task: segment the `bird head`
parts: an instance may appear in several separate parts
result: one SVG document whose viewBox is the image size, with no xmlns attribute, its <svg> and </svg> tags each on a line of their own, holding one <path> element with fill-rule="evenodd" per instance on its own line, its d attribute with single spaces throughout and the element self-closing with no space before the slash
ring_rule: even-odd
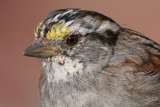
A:
<svg viewBox="0 0 160 107">
<path fill-rule="evenodd" d="M 45 20 L 40 23 L 36 28 L 34 32 L 35 36 L 35 40 L 33 44 L 27 48 L 24 52 L 24 55 L 33 57 L 44 58 L 48 58 L 53 57 L 59 55 L 61 55 L 72 58 L 79 58 L 84 60 L 85 61 L 92 60 L 101 57 L 98 55 L 103 54 L 109 52 L 111 46 L 115 44 L 118 37 L 120 26 L 111 19 L 99 13 L 92 11 L 85 10 L 79 9 L 60 9 L 62 10 L 58 10 L 49 12 Z"/>
</svg>

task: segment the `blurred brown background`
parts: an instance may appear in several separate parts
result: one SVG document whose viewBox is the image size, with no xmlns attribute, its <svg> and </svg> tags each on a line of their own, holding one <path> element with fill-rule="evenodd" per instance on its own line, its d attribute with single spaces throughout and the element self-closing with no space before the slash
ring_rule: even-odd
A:
<svg viewBox="0 0 160 107">
<path fill-rule="evenodd" d="M 23 50 L 30 45 L 33 41 L 33 30 L 38 23 L 45 18 L 46 13 L 49 11 L 62 8 L 82 8 L 96 11 L 105 14 L 113 19 L 123 27 L 131 28 L 140 32 L 144 34 L 158 43 L 160 43 L 160 33 L 159 29 L 160 21 L 160 0 L 101 0 L 1 0 L 0 3 L 0 107 L 39 107 L 39 85 L 38 85 L 41 68 L 41 63 L 39 59 L 34 58 L 26 57 L 22 55 Z"/>
</svg>

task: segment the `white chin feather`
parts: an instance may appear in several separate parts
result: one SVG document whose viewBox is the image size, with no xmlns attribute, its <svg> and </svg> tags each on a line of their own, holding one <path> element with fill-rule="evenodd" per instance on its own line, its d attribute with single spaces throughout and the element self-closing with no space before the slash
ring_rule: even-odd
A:
<svg viewBox="0 0 160 107">
<path fill-rule="evenodd" d="M 82 73 L 83 67 L 83 63 L 80 63 L 79 60 L 71 60 L 71 59 L 61 55 L 57 56 L 56 56 L 48 60 L 51 60 L 49 61 L 42 61 L 43 67 L 45 68 L 44 70 L 46 71 L 44 71 L 46 74 L 49 82 L 53 82 L 55 81 L 57 82 L 61 80 L 66 81 L 68 81 L 71 77 L 72 79 L 73 75 L 79 73 L 79 74 Z"/>
</svg>

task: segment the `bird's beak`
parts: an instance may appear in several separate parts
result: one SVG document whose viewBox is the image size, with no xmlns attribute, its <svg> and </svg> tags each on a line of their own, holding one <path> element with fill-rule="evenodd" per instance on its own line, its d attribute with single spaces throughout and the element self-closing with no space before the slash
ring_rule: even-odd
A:
<svg viewBox="0 0 160 107">
<path fill-rule="evenodd" d="M 60 50 L 55 47 L 51 46 L 48 46 L 45 44 L 34 42 L 36 43 L 34 43 L 25 50 L 23 54 L 26 56 L 35 57 L 41 58 L 45 58 L 53 56 L 61 52 L 60 51 Z"/>
</svg>

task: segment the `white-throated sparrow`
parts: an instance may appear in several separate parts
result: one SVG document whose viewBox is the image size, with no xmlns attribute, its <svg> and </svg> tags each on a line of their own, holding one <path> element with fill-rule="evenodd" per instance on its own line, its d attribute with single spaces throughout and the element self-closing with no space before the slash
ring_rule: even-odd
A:
<svg viewBox="0 0 160 107">
<path fill-rule="evenodd" d="M 45 20 L 38 25 L 35 30 L 35 42 L 25 50 L 24 55 L 41 58 L 43 64 L 42 71 L 40 81 L 41 107 L 159 107 L 160 105 L 160 46 L 156 43 L 143 35 L 135 31 L 121 27 L 113 20 L 99 13 L 91 11 L 79 9 L 61 9 L 59 10 L 49 12 Z"/>
</svg>

